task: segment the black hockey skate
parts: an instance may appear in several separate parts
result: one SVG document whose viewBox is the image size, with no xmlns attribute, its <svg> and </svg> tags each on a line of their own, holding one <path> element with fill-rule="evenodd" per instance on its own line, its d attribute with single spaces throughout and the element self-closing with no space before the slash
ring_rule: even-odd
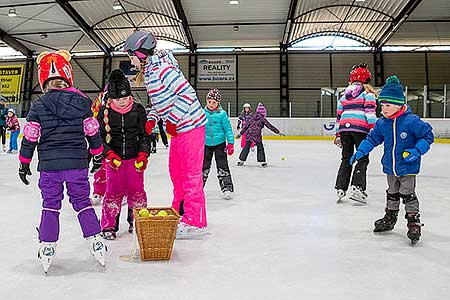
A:
<svg viewBox="0 0 450 300">
<path fill-rule="evenodd" d="M 157 151 L 156 147 L 152 147 L 151 149 L 151 153 L 153 153 L 153 154 L 157 152 Z"/>
<path fill-rule="evenodd" d="M 385 209 L 385 214 L 383 218 L 376 220 L 374 224 L 375 226 L 373 232 L 381 232 L 393 230 L 397 220 L 399 210 L 391 210 Z"/>
<path fill-rule="evenodd" d="M 408 229 L 407 236 L 411 241 L 412 246 L 413 246 L 420 240 L 421 234 L 421 228 L 423 225 L 420 221 L 420 214 L 418 213 L 408 213 L 404 216 L 407 220 L 407 225 Z"/>
</svg>

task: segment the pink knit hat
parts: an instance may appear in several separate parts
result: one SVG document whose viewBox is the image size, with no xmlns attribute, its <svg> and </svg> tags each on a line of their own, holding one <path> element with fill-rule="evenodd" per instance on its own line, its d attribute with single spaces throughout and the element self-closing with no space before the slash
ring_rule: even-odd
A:
<svg viewBox="0 0 450 300">
<path fill-rule="evenodd" d="M 263 103 L 259 102 L 257 108 L 256 107 L 256 112 L 257 112 L 264 116 L 264 118 L 267 114 L 266 108 L 264 107 Z"/>
</svg>

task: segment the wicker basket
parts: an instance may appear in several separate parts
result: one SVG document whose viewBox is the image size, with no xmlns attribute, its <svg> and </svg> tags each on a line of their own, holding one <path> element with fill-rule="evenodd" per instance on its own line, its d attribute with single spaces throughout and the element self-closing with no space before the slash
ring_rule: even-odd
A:
<svg viewBox="0 0 450 300">
<path fill-rule="evenodd" d="M 180 216 L 172 207 L 153 207 L 151 208 L 147 208 L 151 214 L 156 215 L 159 211 L 164 210 L 168 213 L 168 216 L 139 217 L 139 209 L 135 208 L 134 213 L 136 232 L 140 248 L 141 260 L 145 261 L 150 260 L 170 260 L 177 227 Z"/>
</svg>

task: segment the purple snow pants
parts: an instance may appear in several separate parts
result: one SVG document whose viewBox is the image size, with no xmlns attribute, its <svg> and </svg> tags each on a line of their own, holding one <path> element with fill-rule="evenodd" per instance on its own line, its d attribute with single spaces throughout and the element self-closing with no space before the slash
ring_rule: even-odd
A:
<svg viewBox="0 0 450 300">
<path fill-rule="evenodd" d="M 90 193 L 90 187 L 88 179 L 88 169 L 76 169 L 74 170 L 44 171 L 40 171 L 39 186 L 43 200 L 41 220 L 39 231 L 39 237 L 40 241 L 49 242 L 57 242 L 59 235 L 59 211 L 61 208 L 61 204 L 64 197 L 63 192 L 64 188 L 63 183 L 65 183 L 69 200 L 77 214 L 84 238 L 97 234 L 101 231 L 99 222 L 95 212 L 91 205 L 89 197 Z"/>
</svg>

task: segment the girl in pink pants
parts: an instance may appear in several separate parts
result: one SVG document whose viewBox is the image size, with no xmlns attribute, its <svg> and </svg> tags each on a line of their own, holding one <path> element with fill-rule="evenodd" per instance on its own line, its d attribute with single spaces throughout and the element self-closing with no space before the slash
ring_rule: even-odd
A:
<svg viewBox="0 0 450 300">
<path fill-rule="evenodd" d="M 135 31 L 127 40 L 124 45 L 124 50 L 128 53 L 132 64 L 140 70 L 136 78 L 137 83 L 143 80 L 152 103 L 152 108 L 147 116 L 146 131 L 149 135 L 160 118 L 166 123 L 166 130 L 171 136 L 171 141 L 169 161 L 169 171 L 173 185 L 173 200 L 172 205 L 182 216 L 177 229 L 177 238 L 184 238 L 206 233 L 206 219 L 205 198 L 203 190 L 202 170 L 204 150 L 206 116 L 194 89 L 185 78 L 178 65 L 176 60 L 171 52 L 162 50 L 155 51 L 157 41 L 151 32 Z"/>
<path fill-rule="evenodd" d="M 148 136 L 145 131 L 146 115 L 144 107 L 139 103 L 132 100 L 130 83 L 121 70 L 117 69 L 112 71 L 109 77 L 108 90 L 109 99 L 99 112 L 98 118 L 100 126 L 101 137 L 103 141 L 106 170 L 106 191 L 103 199 L 101 225 L 104 238 L 109 239 L 115 239 L 118 228 L 122 200 L 126 195 L 129 209 L 147 207 L 147 196 L 144 190 L 144 171 L 147 166 L 149 150 Z M 129 233 L 133 232 L 133 225 L 132 214 L 128 213 Z"/>
</svg>

